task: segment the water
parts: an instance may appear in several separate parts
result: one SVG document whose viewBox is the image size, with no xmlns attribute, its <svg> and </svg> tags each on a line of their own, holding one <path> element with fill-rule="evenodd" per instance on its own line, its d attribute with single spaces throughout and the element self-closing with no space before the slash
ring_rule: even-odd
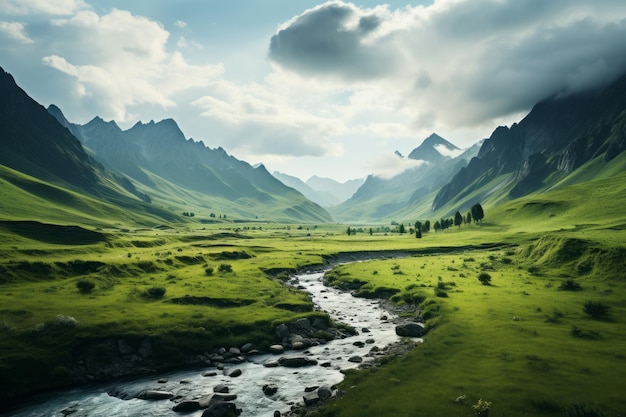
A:
<svg viewBox="0 0 626 417">
<path fill-rule="evenodd" d="M 200 417 L 203 411 L 181 414 L 172 411 L 173 402 L 168 400 L 150 401 L 137 399 L 123 400 L 106 394 L 113 387 L 133 394 L 148 389 L 154 389 L 170 391 L 187 399 L 197 399 L 213 392 L 213 387 L 219 384 L 228 385 L 231 394 L 237 394 L 236 405 L 243 410 L 241 416 L 273 417 L 275 410 L 287 412 L 293 404 L 302 404 L 305 388 L 324 385 L 331 386 L 342 381 L 344 375 L 338 370 L 353 368 L 359 365 L 347 360 L 356 355 L 363 357 L 364 363 L 372 359 L 365 356 L 373 346 L 383 347 L 399 340 L 392 322 L 393 315 L 381 309 L 378 301 L 353 297 L 348 293 L 324 286 L 322 282 L 323 273 L 298 275 L 299 284 L 306 288 L 318 308 L 326 312 L 336 320 L 349 324 L 359 330 L 359 335 L 309 348 L 306 352 L 318 361 L 318 365 L 300 368 L 264 367 L 265 362 L 278 360 L 280 355 L 263 354 L 249 357 L 250 362 L 234 365 L 228 365 L 225 369 L 236 368 L 242 369 L 242 375 L 236 378 L 225 376 L 219 370 L 217 376 L 202 377 L 204 371 L 216 370 L 211 368 L 170 372 L 138 378 L 131 381 L 80 387 L 75 389 L 48 394 L 34 399 L 29 406 L 7 415 L 23 417 L 39 416 L 62 417 L 67 415 L 72 417 L 103 416 L 111 417 L 172 416 L 182 415 Z M 266 384 L 275 384 L 279 391 L 271 396 L 266 396 L 261 389 Z M 305 352 L 287 352 L 281 356 L 295 355 L 302 356 Z M 356 341 L 364 342 L 364 347 L 353 345 Z M 319 366 L 328 362 L 330 367 Z M 385 315 L 390 320 L 381 320 Z M 365 327 L 370 332 L 362 332 Z M 168 380 L 164 384 L 158 380 Z"/>
</svg>

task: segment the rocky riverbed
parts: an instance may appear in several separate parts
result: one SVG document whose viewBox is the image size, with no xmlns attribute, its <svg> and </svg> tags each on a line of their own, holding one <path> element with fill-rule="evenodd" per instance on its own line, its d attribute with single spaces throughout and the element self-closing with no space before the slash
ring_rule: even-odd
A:
<svg viewBox="0 0 626 417">
<path fill-rule="evenodd" d="M 404 352 L 411 344 L 401 344 L 399 335 L 420 336 L 420 324 L 403 324 L 396 330 L 398 317 L 391 311 L 382 307 L 380 301 L 352 297 L 349 293 L 326 287 L 322 283 L 323 271 L 298 275 L 292 283 L 309 292 L 317 307 L 346 326 L 332 328 L 322 319 L 302 319 L 276 329 L 277 343 L 267 352 L 261 352 L 251 345 L 225 347 L 204 353 L 196 360 L 204 364 L 202 368 L 167 373 L 107 384 L 86 385 L 76 389 L 52 393 L 36 398 L 30 406 L 8 415 L 21 417 L 32 416 L 173 416 L 180 415 L 204 417 L 237 415 L 270 417 L 288 414 L 299 407 L 315 405 L 338 394 L 335 387 L 343 378 L 342 370 L 375 364 L 380 357 L 386 354 Z M 122 354 L 136 357 L 138 362 L 149 353 L 149 346 L 141 340 L 136 347 L 113 340 Z M 335 340 L 325 342 L 329 332 L 333 333 Z M 89 367 L 88 358 L 83 366 Z"/>
</svg>

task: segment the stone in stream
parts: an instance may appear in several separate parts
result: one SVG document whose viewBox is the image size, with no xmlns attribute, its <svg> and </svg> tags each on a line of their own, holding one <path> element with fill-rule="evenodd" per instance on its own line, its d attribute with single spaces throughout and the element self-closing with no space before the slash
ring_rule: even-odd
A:
<svg viewBox="0 0 626 417">
<path fill-rule="evenodd" d="M 238 377 L 242 375 L 242 373 L 241 369 L 237 368 L 232 369 L 226 370 L 224 372 L 225 375 L 233 378 Z"/>
<path fill-rule="evenodd" d="M 268 361 L 263 364 L 263 366 L 267 368 L 271 368 L 280 366 L 279 362 L 277 361 Z"/>
<path fill-rule="evenodd" d="M 330 387 L 326 386 L 320 386 L 317 391 L 319 398 L 323 401 L 327 400 L 328 399 L 332 396 L 332 390 Z"/>
<path fill-rule="evenodd" d="M 146 390 L 139 393 L 136 398 L 144 400 L 159 400 L 170 399 L 175 395 L 170 391 L 154 390 Z"/>
<path fill-rule="evenodd" d="M 279 344 L 275 344 L 270 346 L 269 349 L 271 353 L 278 354 L 285 352 L 283 351 L 285 350 L 283 346 Z"/>
<path fill-rule="evenodd" d="M 191 412 L 196 411 L 201 409 L 200 403 L 199 401 L 189 400 L 185 400 L 178 403 L 173 406 L 172 410 L 176 412 Z"/>
<path fill-rule="evenodd" d="M 309 358 L 302 356 L 292 356 L 290 357 L 281 357 L 278 362 L 281 366 L 293 368 L 308 366 L 312 366 L 317 365 L 317 360 Z"/>
<path fill-rule="evenodd" d="M 248 353 L 254 349 L 254 345 L 251 343 L 245 343 L 240 349 L 241 352 L 244 353 Z"/>
<path fill-rule="evenodd" d="M 211 405 L 203 412 L 202 417 L 236 417 L 240 414 L 242 410 L 237 408 L 234 403 L 226 402 L 219 402 Z"/>
<path fill-rule="evenodd" d="M 270 396 L 276 394 L 276 393 L 278 390 L 278 386 L 274 384 L 265 384 L 262 389 L 265 395 Z"/>
<path fill-rule="evenodd" d="M 423 325 L 415 322 L 409 322 L 409 323 L 397 325 L 395 329 L 396 335 L 403 337 L 420 337 L 424 335 L 425 331 Z"/>
<path fill-rule="evenodd" d="M 363 362 L 363 358 L 359 356 L 356 355 L 349 358 L 348 361 L 354 363 L 361 363 Z"/>
<path fill-rule="evenodd" d="M 207 371 L 201 374 L 203 375 L 201 376 L 206 377 L 211 377 L 219 375 L 214 371 Z"/>
<path fill-rule="evenodd" d="M 229 391 L 229 387 L 224 384 L 219 384 L 213 388 L 213 392 L 220 393 L 228 393 Z"/>
</svg>

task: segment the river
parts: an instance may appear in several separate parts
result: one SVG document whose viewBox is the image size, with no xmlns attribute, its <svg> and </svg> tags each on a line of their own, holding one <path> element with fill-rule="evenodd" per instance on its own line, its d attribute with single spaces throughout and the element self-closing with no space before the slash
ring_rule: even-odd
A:
<svg viewBox="0 0 626 417">
<path fill-rule="evenodd" d="M 364 363 L 373 359 L 366 354 L 375 346 L 382 348 L 399 340 L 393 323 L 394 315 L 382 309 L 378 301 L 353 297 L 348 293 L 324 286 L 322 282 L 323 272 L 299 274 L 296 280 L 310 293 L 317 308 L 326 312 L 335 320 L 351 325 L 360 332 L 357 336 L 337 340 L 307 349 L 306 354 L 318 361 L 318 365 L 299 368 L 275 367 L 264 367 L 264 363 L 277 360 L 280 356 L 269 354 L 262 354 L 248 357 L 248 362 L 226 366 L 239 368 L 243 373 L 236 378 L 223 375 L 219 370 L 215 376 L 202 376 L 203 372 L 211 369 L 188 370 L 157 374 L 122 382 L 94 384 L 73 389 L 55 392 L 36 397 L 26 407 L 5 415 L 20 417 L 42 416 L 59 417 L 69 416 L 73 417 L 100 416 L 114 417 L 129 416 L 135 417 L 172 416 L 180 415 L 198 417 L 202 416 L 202 410 L 184 414 L 172 411 L 173 402 L 168 400 L 150 401 L 138 399 L 123 400 L 106 394 L 114 387 L 127 392 L 138 392 L 148 389 L 154 389 L 170 391 L 185 398 L 199 398 L 213 392 L 213 388 L 219 384 L 229 386 L 229 392 L 237 395 L 236 404 L 242 411 L 241 416 L 273 417 L 276 410 L 282 413 L 289 411 L 292 405 L 302 404 L 306 387 L 331 386 L 342 381 L 343 375 L 339 369 L 355 368 L 360 364 L 347 360 L 354 356 L 362 356 Z M 262 387 L 266 384 L 275 384 L 278 388 L 277 393 L 269 396 L 264 394 Z M 288 356 L 293 352 L 287 352 L 281 356 Z"/>
</svg>

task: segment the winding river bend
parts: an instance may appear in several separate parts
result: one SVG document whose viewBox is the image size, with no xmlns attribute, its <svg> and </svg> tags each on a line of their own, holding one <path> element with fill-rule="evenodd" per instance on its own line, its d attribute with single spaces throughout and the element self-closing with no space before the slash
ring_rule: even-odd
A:
<svg viewBox="0 0 626 417">
<path fill-rule="evenodd" d="M 199 398 L 212 393 L 215 386 L 222 384 L 229 388 L 229 393 L 237 395 L 235 403 L 242 411 L 241 416 L 273 417 L 275 411 L 288 412 L 293 405 L 302 404 L 306 387 L 331 386 L 342 381 L 343 375 L 339 370 L 358 367 L 358 363 L 348 360 L 358 355 L 365 362 L 373 359 L 367 355 L 374 346 L 382 348 L 399 340 L 392 322 L 395 317 L 382 309 L 378 301 L 353 297 L 348 293 L 324 286 L 322 282 L 323 272 L 299 274 L 297 280 L 311 295 L 313 301 L 319 309 L 327 312 L 333 319 L 351 325 L 359 331 L 358 335 L 309 348 L 305 354 L 318 361 L 318 365 L 298 368 L 276 367 L 264 367 L 267 362 L 276 361 L 280 356 L 269 354 L 262 354 L 248 357 L 248 362 L 235 365 L 227 365 L 226 372 L 218 371 L 216 376 L 202 376 L 207 369 L 178 371 L 138 378 L 131 381 L 87 386 L 40 396 L 23 409 L 14 411 L 6 415 L 23 417 L 40 416 L 63 417 L 107 416 L 112 417 L 131 416 L 135 417 L 172 416 L 182 415 L 200 417 L 203 411 L 180 414 L 172 410 L 174 403 L 168 400 L 150 401 L 138 399 L 123 400 L 106 394 L 113 388 L 130 392 L 138 392 L 151 389 L 168 391 L 185 398 Z M 277 386 L 277 392 L 272 395 L 265 395 L 263 388 L 267 383 Z M 229 367 L 241 369 L 241 375 L 237 377 L 226 376 Z"/>
</svg>

